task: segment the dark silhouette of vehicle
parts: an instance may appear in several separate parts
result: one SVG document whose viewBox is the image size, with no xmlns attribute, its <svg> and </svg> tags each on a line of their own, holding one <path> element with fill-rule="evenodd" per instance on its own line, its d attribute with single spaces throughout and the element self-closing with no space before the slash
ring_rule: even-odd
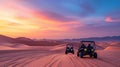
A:
<svg viewBox="0 0 120 67">
<path fill-rule="evenodd" d="M 70 43 L 66 45 L 65 55 L 66 54 L 70 53 L 74 54 L 74 49 L 73 44 Z"/>
<path fill-rule="evenodd" d="M 95 52 L 96 46 L 95 42 L 93 41 L 81 41 L 78 49 L 77 56 L 82 58 L 86 55 L 89 55 L 90 57 L 97 58 L 97 53 Z"/>
</svg>

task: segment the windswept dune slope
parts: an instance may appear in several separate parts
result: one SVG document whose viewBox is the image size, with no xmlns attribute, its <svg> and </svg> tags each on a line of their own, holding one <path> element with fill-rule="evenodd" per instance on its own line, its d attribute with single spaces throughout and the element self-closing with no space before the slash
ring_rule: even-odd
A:
<svg viewBox="0 0 120 67">
<path fill-rule="evenodd" d="M 0 50 L 14 50 L 17 49 L 15 50 L 24 49 L 29 49 L 31 47 L 29 46 L 24 44 L 16 43 L 0 43 L 0 47 L 1 49 Z"/>
<path fill-rule="evenodd" d="M 5 46 L 0 46 L 0 50 L 10 50 L 15 49 L 10 47 Z"/>
<path fill-rule="evenodd" d="M 111 43 L 107 48 L 106 46 L 105 50 L 113 50 L 120 51 L 120 42 L 115 42 Z"/>
<path fill-rule="evenodd" d="M 120 51 L 120 47 L 112 46 L 107 47 L 105 50 L 113 50 Z"/>
</svg>

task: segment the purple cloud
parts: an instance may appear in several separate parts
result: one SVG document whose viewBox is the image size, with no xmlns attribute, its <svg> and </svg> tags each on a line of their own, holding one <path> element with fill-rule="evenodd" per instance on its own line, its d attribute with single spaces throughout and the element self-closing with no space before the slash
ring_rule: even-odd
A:
<svg viewBox="0 0 120 67">
<path fill-rule="evenodd" d="M 85 16 L 92 13 L 95 13 L 95 11 L 92 6 L 91 6 L 88 4 L 81 4 L 81 8 L 83 9 L 80 15 L 83 16 Z"/>
<path fill-rule="evenodd" d="M 112 12 L 108 12 L 110 13 L 106 14 L 106 17 L 111 17 L 111 20 L 114 22 L 120 22 L 120 9 L 114 11 Z"/>
<path fill-rule="evenodd" d="M 50 11 L 42 11 L 42 12 L 45 16 L 49 17 L 54 20 L 60 21 L 61 22 L 65 22 L 74 21 L 75 19 L 68 17 L 58 13 Z"/>
</svg>

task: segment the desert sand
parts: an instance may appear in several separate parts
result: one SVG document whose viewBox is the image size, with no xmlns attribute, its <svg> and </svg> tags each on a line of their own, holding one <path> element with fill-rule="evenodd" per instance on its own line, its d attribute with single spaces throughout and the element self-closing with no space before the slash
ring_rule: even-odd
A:
<svg viewBox="0 0 120 67">
<path fill-rule="evenodd" d="M 81 58 L 76 56 L 76 52 L 73 56 L 73 54 L 69 54 L 65 55 L 64 53 L 65 47 L 64 43 L 63 45 L 52 46 L 48 46 L 42 47 L 44 46 L 35 47 L 31 48 L 33 47 L 28 47 L 24 46 L 25 48 L 20 50 L 21 46 L 19 44 L 20 48 L 18 47 L 12 47 L 6 48 L 5 45 L 3 49 L 5 48 L 6 50 L 2 50 L 1 48 L 0 52 L 0 67 L 120 67 L 120 47 L 113 46 L 109 46 L 105 49 L 101 50 L 97 50 L 98 56 L 98 58 L 96 59 L 87 57 L 87 55 L 85 58 Z M 19 48 L 19 50 L 14 50 L 14 48 Z M 77 49 L 74 51 L 77 52 Z M 25 49 L 26 47 L 26 51 Z"/>
</svg>

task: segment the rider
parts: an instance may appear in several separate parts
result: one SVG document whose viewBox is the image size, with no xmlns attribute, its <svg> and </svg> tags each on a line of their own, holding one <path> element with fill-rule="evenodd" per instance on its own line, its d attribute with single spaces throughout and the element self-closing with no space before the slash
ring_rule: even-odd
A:
<svg viewBox="0 0 120 67">
<path fill-rule="evenodd" d="M 83 44 L 82 44 L 79 49 L 79 51 L 83 51 L 85 47 L 86 48 L 87 47 Z"/>
<path fill-rule="evenodd" d="M 89 45 L 88 43 L 88 47 L 87 45 L 88 52 L 91 52 L 91 48 L 92 50 L 93 48 L 90 43 Z"/>
<path fill-rule="evenodd" d="M 93 49 L 94 48 L 90 45 L 92 44 L 88 44 L 87 48 L 89 49 Z"/>
<path fill-rule="evenodd" d="M 85 48 L 87 47 L 83 44 L 82 43 L 81 48 Z"/>
</svg>

